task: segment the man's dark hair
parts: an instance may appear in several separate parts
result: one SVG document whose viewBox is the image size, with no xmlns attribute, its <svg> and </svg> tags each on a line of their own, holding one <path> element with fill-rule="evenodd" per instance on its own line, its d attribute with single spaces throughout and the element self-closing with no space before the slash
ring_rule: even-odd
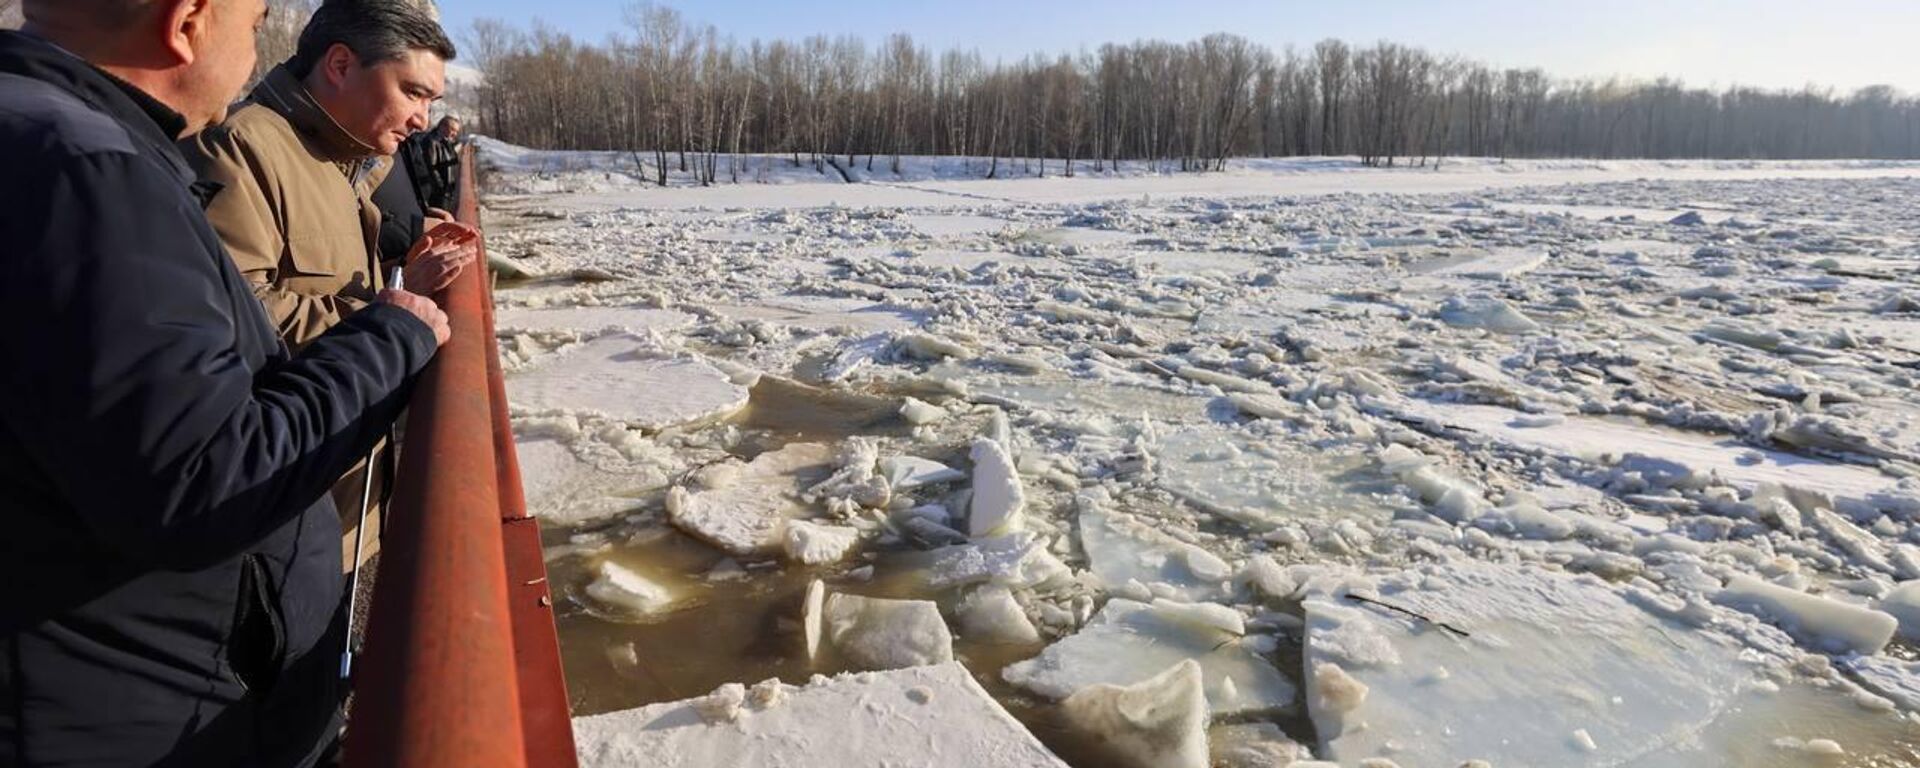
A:
<svg viewBox="0 0 1920 768">
<path fill-rule="evenodd" d="M 326 0 L 315 12 L 300 37 L 295 55 L 287 64 L 293 75 L 304 78 L 335 43 L 344 44 L 366 65 L 395 60 L 414 50 L 431 51 L 444 61 L 453 61 L 457 50 L 440 25 L 412 0 Z"/>
</svg>

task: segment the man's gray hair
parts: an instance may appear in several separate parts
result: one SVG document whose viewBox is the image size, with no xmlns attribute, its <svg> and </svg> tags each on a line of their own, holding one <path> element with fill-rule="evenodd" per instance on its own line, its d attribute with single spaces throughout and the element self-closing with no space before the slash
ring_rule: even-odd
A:
<svg viewBox="0 0 1920 768">
<path fill-rule="evenodd" d="M 412 51 L 421 50 L 432 52 L 444 61 L 452 61 L 456 55 L 456 48 L 439 24 L 413 0 L 326 0 L 316 11 L 301 35 L 295 55 L 287 64 L 296 77 L 305 77 L 334 44 L 345 44 L 366 65 L 395 60 Z"/>
</svg>

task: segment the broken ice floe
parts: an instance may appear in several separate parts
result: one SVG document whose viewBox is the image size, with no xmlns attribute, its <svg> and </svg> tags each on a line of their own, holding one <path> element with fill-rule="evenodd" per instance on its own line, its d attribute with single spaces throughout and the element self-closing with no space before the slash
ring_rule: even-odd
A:
<svg viewBox="0 0 1920 768">
<path fill-rule="evenodd" d="M 1122 765 L 1131 768 L 1209 768 L 1207 732 L 1209 712 L 1203 688 L 1201 667 L 1192 660 L 1183 660 L 1150 678 L 1130 685 L 1094 684 L 1075 692 L 1061 704 L 1063 719 L 1083 734 L 1097 738 Z"/>
<path fill-rule="evenodd" d="M 802 688 L 773 681 L 737 691 L 723 690 L 709 696 L 575 719 L 573 726 L 581 764 L 586 768 L 625 768 L 638 765 L 677 768 L 762 765 L 809 766 L 912 765 L 930 768 L 1061 768 L 1065 766 L 989 696 L 958 663 L 817 679 Z"/>
<path fill-rule="evenodd" d="M 1054 699 L 1064 699 L 1093 684 L 1129 685 L 1142 682 L 1184 660 L 1198 661 L 1210 710 L 1214 716 L 1287 710 L 1293 706 L 1295 688 L 1267 657 L 1276 644 L 1271 636 L 1234 633 L 1239 614 L 1226 606 L 1155 601 L 1152 605 L 1115 597 L 1078 633 L 1047 647 L 1038 657 L 1009 666 L 1001 672 L 1006 681 Z"/>
<path fill-rule="evenodd" d="M 1650 615 L 1599 583 L 1525 568 L 1465 562 L 1427 567 L 1395 577 L 1367 602 L 1329 596 L 1307 601 L 1307 700 L 1326 756 L 1345 762 L 1385 756 L 1407 765 L 1457 765 L 1476 758 L 1498 766 L 1685 765 L 1700 733 L 1771 687 L 1733 641 Z"/>
<path fill-rule="evenodd" d="M 511 399 L 516 407 L 539 410 L 563 410 L 599 414 L 650 430 L 723 417 L 746 406 L 749 392 L 717 367 L 698 359 L 663 357 L 650 341 L 626 334 L 606 335 L 562 352 L 532 368 L 510 376 Z"/>
<path fill-rule="evenodd" d="M 864 670 L 885 670 L 944 663 L 953 660 L 952 636 L 937 606 L 929 601 L 874 598 L 833 592 L 825 597 L 819 622 L 824 635 L 824 643 L 853 668 Z M 820 643 L 809 636 L 809 648 Z M 813 618 L 806 621 L 812 627 Z"/>
<path fill-rule="evenodd" d="M 799 442 L 761 455 L 743 465 L 736 462 L 706 467 L 696 474 L 697 487 L 676 486 L 668 493 L 667 506 L 669 520 L 680 529 L 735 556 L 771 555 L 787 547 L 787 521 L 813 516 L 813 509 L 798 498 L 801 492 L 826 475 L 834 454 L 828 446 Z"/>
</svg>

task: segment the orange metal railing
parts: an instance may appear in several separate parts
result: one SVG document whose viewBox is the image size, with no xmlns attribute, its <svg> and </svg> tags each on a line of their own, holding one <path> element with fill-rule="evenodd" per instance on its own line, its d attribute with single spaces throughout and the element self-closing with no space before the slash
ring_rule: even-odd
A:
<svg viewBox="0 0 1920 768">
<path fill-rule="evenodd" d="M 354 703 L 346 741 L 346 765 L 356 768 L 402 766 L 409 768 L 566 767 L 577 765 L 567 698 L 536 519 L 527 516 L 495 337 L 489 273 L 482 244 L 481 258 L 436 299 L 450 316 L 452 337 L 423 375 L 413 396 L 395 489 L 382 535 L 381 556 L 364 651 L 355 671 Z M 474 159 L 470 148 L 464 155 L 459 220 L 479 227 Z"/>
</svg>

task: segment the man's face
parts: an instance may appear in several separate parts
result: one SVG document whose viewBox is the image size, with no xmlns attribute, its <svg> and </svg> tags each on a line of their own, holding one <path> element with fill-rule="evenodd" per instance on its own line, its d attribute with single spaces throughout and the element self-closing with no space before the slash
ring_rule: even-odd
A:
<svg viewBox="0 0 1920 768">
<path fill-rule="evenodd" d="M 192 103 L 178 105 L 194 130 L 224 120 L 228 106 L 237 99 L 251 76 L 257 58 L 256 37 L 267 17 L 266 0 L 227 0 L 209 5 L 205 22 L 197 31 L 194 47 L 195 59 L 181 75 Z"/>
<path fill-rule="evenodd" d="M 383 155 L 393 155 L 406 137 L 429 127 L 429 107 L 445 93 L 445 63 L 431 51 L 412 50 L 395 60 L 364 66 L 357 64 L 347 67 L 336 102 L 327 105 L 334 119 L 351 134 Z"/>
</svg>

